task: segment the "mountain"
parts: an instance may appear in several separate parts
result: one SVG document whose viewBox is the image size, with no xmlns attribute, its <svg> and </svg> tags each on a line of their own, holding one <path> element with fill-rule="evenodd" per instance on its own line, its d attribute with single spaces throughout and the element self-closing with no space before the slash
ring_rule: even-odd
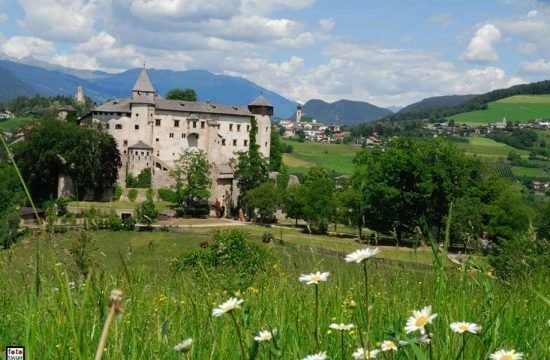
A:
<svg viewBox="0 0 550 360">
<path fill-rule="evenodd" d="M 367 122 L 375 121 L 394 113 L 387 109 L 378 107 L 369 103 L 365 102 L 345 100 L 340 100 L 333 103 L 328 103 L 318 99 L 314 99 L 305 103 L 302 108 L 302 116 L 311 117 L 322 123 L 346 125 L 354 125 Z"/>
<path fill-rule="evenodd" d="M 133 86 L 141 69 L 132 69 L 116 74 L 112 74 L 99 71 L 75 70 L 31 59 L 23 59 L 24 63 L 5 59 L 0 61 L 0 78 L 4 95 L 0 102 L 4 102 L 21 95 L 32 95 L 39 93 L 46 96 L 63 95 L 73 96 L 78 86 L 83 86 L 85 94 L 98 103 L 104 102 L 109 99 L 130 97 Z M 243 78 L 214 74 L 204 70 L 177 71 L 148 69 L 149 76 L 156 90 L 163 96 L 170 90 L 174 88 L 193 88 L 201 101 L 209 100 L 215 103 L 243 105 L 250 103 L 262 93 L 274 107 L 274 113 L 275 117 L 285 118 L 296 110 L 296 103 Z M 17 92 L 5 90 L 14 88 L 21 89 Z"/>
<path fill-rule="evenodd" d="M 436 108 L 457 106 L 479 95 L 450 95 L 448 96 L 441 96 L 426 98 L 419 102 L 414 103 L 407 106 L 398 111 L 398 113 L 419 113 L 428 112 Z"/>
<path fill-rule="evenodd" d="M 13 73 L 6 69 L 0 68 L 0 103 L 6 102 L 15 97 L 22 96 L 31 96 L 37 93 L 38 91 L 28 84 L 22 81 L 13 74 Z"/>
</svg>

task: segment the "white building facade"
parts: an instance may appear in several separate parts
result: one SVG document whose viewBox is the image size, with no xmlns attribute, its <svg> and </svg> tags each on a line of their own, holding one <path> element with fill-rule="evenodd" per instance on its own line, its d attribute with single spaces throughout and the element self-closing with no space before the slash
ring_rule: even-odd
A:
<svg viewBox="0 0 550 360">
<path fill-rule="evenodd" d="M 210 163 L 212 184 L 210 203 L 212 204 L 218 200 L 228 209 L 234 206 L 238 192 L 233 176 L 231 161 L 239 151 L 248 151 L 250 144 L 251 119 L 255 118 L 257 125 L 256 142 L 263 157 L 269 158 L 270 148 L 272 105 L 261 95 L 252 104 L 243 106 L 211 104 L 210 102 L 193 102 L 162 99 L 155 91 L 145 69 L 142 70 L 132 90 L 132 99 L 117 100 L 106 103 L 94 108 L 88 116 L 82 119 L 83 123 L 101 123 L 117 142 L 123 165 L 119 172 L 119 184 L 124 187 L 127 174 L 137 175 L 146 168 L 151 168 L 153 188 L 170 187 L 173 183 L 169 175 L 170 170 L 185 149 L 197 149 L 205 152 Z"/>
</svg>

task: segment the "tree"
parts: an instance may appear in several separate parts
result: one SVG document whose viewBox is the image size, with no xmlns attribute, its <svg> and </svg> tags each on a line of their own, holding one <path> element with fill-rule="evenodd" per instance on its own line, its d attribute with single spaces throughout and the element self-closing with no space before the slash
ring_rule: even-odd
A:
<svg viewBox="0 0 550 360">
<path fill-rule="evenodd" d="M 95 196 L 100 196 L 104 191 L 113 187 L 118 177 L 118 169 L 122 165 L 116 142 L 109 134 L 96 128 L 79 126 L 69 123 L 52 120 L 43 120 L 25 132 L 26 140 L 14 145 L 14 154 L 20 168 L 34 198 L 42 201 L 53 198 L 57 195 L 58 176 L 67 174 L 73 180 L 78 197 L 82 197 L 86 193 L 90 192 Z"/>
<path fill-rule="evenodd" d="M 305 200 L 304 191 L 303 185 L 299 184 L 288 186 L 288 187 L 284 195 L 284 200 L 282 205 L 284 211 L 289 218 L 295 219 L 296 225 L 297 225 L 299 219 L 304 218 Z"/>
<path fill-rule="evenodd" d="M 273 216 L 279 205 L 279 193 L 277 187 L 272 182 L 268 181 L 261 184 L 256 188 L 249 190 L 243 198 L 244 201 L 250 209 L 256 209 L 262 222 L 269 222 L 272 220 Z"/>
<path fill-rule="evenodd" d="M 199 100 L 198 99 L 196 92 L 192 89 L 189 88 L 183 89 L 176 88 L 171 90 L 167 93 L 166 98 L 169 100 L 178 100 L 195 102 Z"/>
<path fill-rule="evenodd" d="M 351 185 L 338 191 L 335 195 L 335 220 L 343 224 L 357 228 L 359 239 L 362 239 L 363 216 L 361 210 L 361 193 Z"/>
<path fill-rule="evenodd" d="M 304 203 L 303 214 L 307 224 L 308 230 L 311 234 L 311 224 L 317 225 L 319 232 L 326 232 L 329 221 L 333 214 L 334 206 L 333 191 L 334 187 L 333 183 L 324 169 L 320 167 L 311 167 L 306 175 L 303 186 L 304 192 Z"/>
<path fill-rule="evenodd" d="M 139 223 L 147 225 L 149 227 L 154 223 L 158 215 L 158 211 L 156 209 L 155 203 L 154 203 L 152 194 L 148 193 L 147 195 L 147 199 L 141 204 L 136 208 L 136 217 Z"/>
<path fill-rule="evenodd" d="M 239 191 L 239 206 L 246 206 L 243 199 L 247 192 L 252 189 L 257 187 L 268 179 L 269 169 L 268 164 L 266 160 L 259 151 L 259 145 L 256 144 L 257 124 L 256 120 L 253 116 L 251 119 L 251 128 L 249 134 L 249 144 L 250 144 L 248 152 L 241 151 L 237 153 L 237 158 L 232 160 L 235 169 L 234 176 L 238 181 Z"/>
<path fill-rule="evenodd" d="M 269 170 L 272 171 L 279 171 L 282 164 L 282 158 L 284 151 L 285 147 L 280 140 L 280 136 L 277 132 L 273 131 L 271 133 L 270 149 Z"/>
<path fill-rule="evenodd" d="M 193 150 L 187 149 L 181 154 L 179 159 L 174 162 L 174 166 L 169 175 L 175 180 L 175 192 L 176 204 L 183 213 L 194 215 L 202 214 L 206 211 L 208 214 L 208 200 L 210 196 L 211 179 L 210 178 L 210 164 L 206 157 L 205 151 L 199 150 Z"/>
</svg>

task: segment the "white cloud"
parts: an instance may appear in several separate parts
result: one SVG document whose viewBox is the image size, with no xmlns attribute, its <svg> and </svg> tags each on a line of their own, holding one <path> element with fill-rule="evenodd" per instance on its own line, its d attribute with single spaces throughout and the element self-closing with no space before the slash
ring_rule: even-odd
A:
<svg viewBox="0 0 550 360">
<path fill-rule="evenodd" d="M 42 39 L 30 36 L 13 36 L 3 43 L 0 48 L 7 55 L 11 57 L 20 59 L 29 56 L 35 57 L 39 59 L 43 59 L 51 55 L 55 49 L 53 43 Z"/>
<path fill-rule="evenodd" d="M 496 51 L 495 46 L 501 39 L 502 36 L 500 31 L 494 24 L 485 24 L 478 29 L 469 44 L 466 50 L 462 55 L 462 59 L 467 61 L 483 63 L 484 62 L 493 62 L 498 60 L 498 55 Z"/>
<path fill-rule="evenodd" d="M 536 44 L 532 43 L 523 43 L 519 45 L 519 52 L 525 55 L 532 55 L 537 53 L 538 51 L 538 47 Z"/>
<path fill-rule="evenodd" d="M 134 15 L 147 19 L 154 17 L 177 19 L 181 20 L 186 19 L 226 18 L 235 14 L 235 9 L 238 9 L 239 4 L 239 0 L 216 0 L 212 1 L 196 0 L 132 0 L 129 6 L 130 12 Z"/>
<path fill-rule="evenodd" d="M 53 64 L 62 65 L 60 66 L 76 69 L 94 70 L 98 68 L 99 65 L 96 59 L 90 56 L 79 53 L 74 54 L 58 54 L 53 57 L 51 61 Z"/>
<path fill-rule="evenodd" d="M 321 31 L 325 32 L 329 32 L 333 30 L 336 24 L 336 23 L 333 18 L 325 18 L 327 19 L 323 19 L 319 20 Z"/>
<path fill-rule="evenodd" d="M 527 74 L 538 75 L 542 75 L 546 76 L 550 75 L 550 61 L 548 61 L 544 59 L 539 59 L 539 60 L 531 62 L 526 61 L 522 62 L 521 66 L 522 72 L 523 72 Z"/>
<path fill-rule="evenodd" d="M 246 14 L 268 14 L 278 10 L 288 9 L 291 10 L 299 10 L 307 8 L 313 5 L 317 0 L 241 0 L 241 4 L 240 9 L 241 13 Z"/>
</svg>

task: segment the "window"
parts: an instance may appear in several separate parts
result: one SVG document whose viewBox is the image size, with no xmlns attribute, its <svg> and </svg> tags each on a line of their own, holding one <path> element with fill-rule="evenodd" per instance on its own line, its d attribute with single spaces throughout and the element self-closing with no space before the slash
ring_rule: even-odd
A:
<svg viewBox="0 0 550 360">
<path fill-rule="evenodd" d="M 143 150 L 141 153 L 141 156 L 145 155 L 144 154 Z"/>
<path fill-rule="evenodd" d="M 268 128 L 267 126 L 265 131 L 268 132 Z"/>
<path fill-rule="evenodd" d="M 139 125 L 135 125 L 135 130 L 139 130 Z"/>
<path fill-rule="evenodd" d="M 179 127 L 180 125 L 180 120 L 174 120 L 174 127 Z"/>
<path fill-rule="evenodd" d="M 237 132 L 240 132 L 241 130 L 241 126 L 239 123 L 237 126 Z"/>
<path fill-rule="evenodd" d="M 249 132 L 250 130 L 250 125 L 247 125 L 246 131 Z"/>
<path fill-rule="evenodd" d="M 159 142 L 159 138 L 156 138 L 155 141 L 158 142 Z"/>
<path fill-rule="evenodd" d="M 139 113 L 136 113 L 135 116 L 138 117 L 139 117 Z"/>
<path fill-rule="evenodd" d="M 244 140 L 244 145 L 245 147 L 248 146 L 248 140 Z"/>
<path fill-rule="evenodd" d="M 186 134 L 184 132 L 181 137 L 184 138 L 186 138 Z"/>
<path fill-rule="evenodd" d="M 226 139 L 222 139 L 222 146 L 226 146 Z"/>
<path fill-rule="evenodd" d="M 233 131 L 233 124 L 229 124 L 229 131 Z"/>
<path fill-rule="evenodd" d="M 122 125 L 120 124 L 116 124 L 115 127 L 115 129 L 119 130 L 122 129 Z"/>
<path fill-rule="evenodd" d="M 268 143 L 266 141 L 265 143 L 265 147 L 267 147 Z"/>
<path fill-rule="evenodd" d="M 203 121 L 201 121 L 201 129 L 204 129 L 205 127 L 205 122 Z"/>
<path fill-rule="evenodd" d="M 124 140 L 123 142 L 123 146 L 127 146 L 128 144 L 128 140 Z"/>
<path fill-rule="evenodd" d="M 197 122 L 195 121 L 193 121 L 193 128 L 196 128 L 197 126 Z"/>
<path fill-rule="evenodd" d="M 161 119 L 156 119 L 155 122 L 155 126 L 161 126 Z"/>
<path fill-rule="evenodd" d="M 237 146 L 237 141 L 235 138 L 233 141 L 233 146 Z"/>
<path fill-rule="evenodd" d="M 169 136 L 170 138 L 174 138 L 174 133 L 170 133 Z"/>
<path fill-rule="evenodd" d="M 107 122 L 106 127 L 107 130 L 110 129 L 110 126 Z"/>
</svg>

